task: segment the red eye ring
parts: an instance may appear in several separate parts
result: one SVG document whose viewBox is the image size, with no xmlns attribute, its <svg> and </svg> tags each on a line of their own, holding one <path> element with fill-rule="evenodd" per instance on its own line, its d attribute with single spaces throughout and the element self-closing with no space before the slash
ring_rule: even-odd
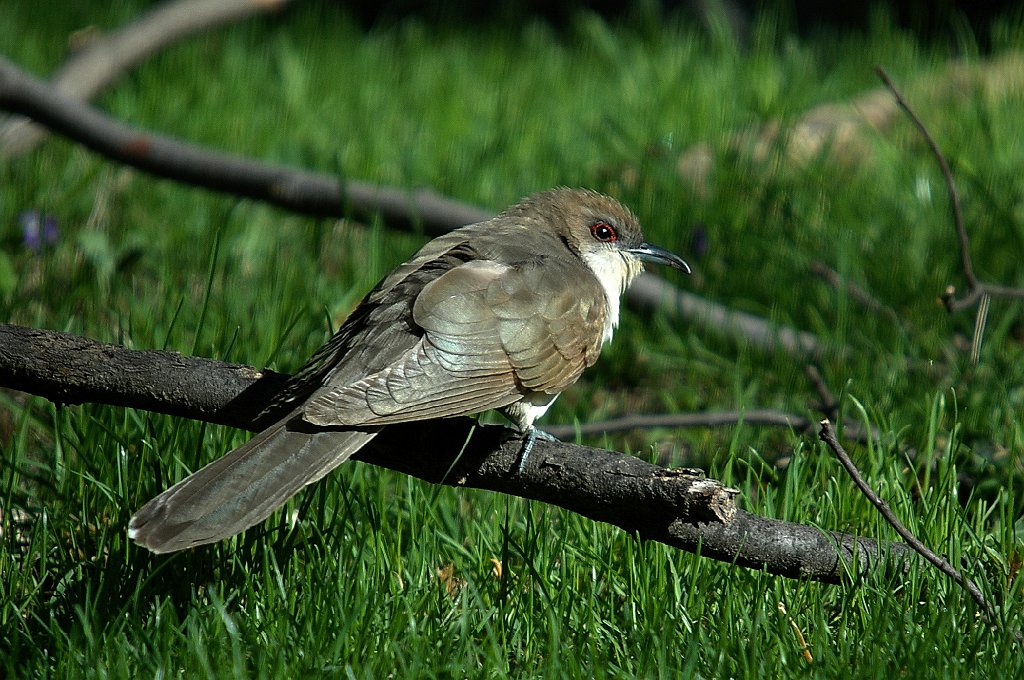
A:
<svg viewBox="0 0 1024 680">
<path fill-rule="evenodd" d="M 590 226 L 590 230 L 593 237 L 600 242 L 610 243 L 616 241 L 618 238 L 617 232 L 612 226 L 605 222 L 598 222 Z"/>
</svg>

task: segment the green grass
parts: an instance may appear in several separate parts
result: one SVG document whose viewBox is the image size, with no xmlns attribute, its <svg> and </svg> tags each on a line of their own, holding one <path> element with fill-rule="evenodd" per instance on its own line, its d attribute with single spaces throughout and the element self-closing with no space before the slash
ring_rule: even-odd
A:
<svg viewBox="0 0 1024 680">
<path fill-rule="evenodd" d="M 673 280 L 707 297 L 805 329 L 851 351 L 821 365 L 847 416 L 879 428 L 880 441 L 849 448 L 869 480 L 922 539 L 973 576 L 1000 610 L 1003 628 L 989 629 L 966 593 L 929 568 L 897 580 L 878 573 L 837 587 L 780 579 L 652 545 L 560 510 L 488 493 L 437 488 L 365 465 L 344 466 L 265 524 L 233 541 L 170 557 L 153 557 L 129 544 L 124 531 L 131 512 L 159 490 L 244 440 L 241 432 L 153 414 L 91 405 L 63 409 L 16 392 L 0 392 L 0 665 L 9 677 L 296 677 L 305 672 L 344 677 L 623 676 L 1017 677 L 1024 665 L 1008 630 L 1021 627 L 1024 484 L 1024 351 L 1020 303 L 993 300 L 979 362 L 973 367 L 956 339 L 973 333 L 972 313 L 949 316 L 934 302 L 947 283 L 963 284 L 943 186 L 933 161 L 906 122 L 870 143 L 874 162 L 848 167 L 829 162 L 760 164 L 728 150 L 728 135 L 772 118 L 790 122 L 816 104 L 847 99 L 878 85 L 871 67 L 883 63 L 913 98 L 916 83 L 953 58 L 979 59 L 972 36 L 924 45 L 878 16 L 868 32 L 793 36 L 785 19 L 760 17 L 749 48 L 657 13 L 614 24 L 584 13 L 562 32 L 536 22 L 462 29 L 406 20 L 364 31 L 334 9 L 310 6 L 191 40 L 146 62 L 98 102 L 121 119 L 224 149 L 380 183 L 423 185 L 496 210 L 528 192 L 560 184 L 589 186 L 616 194 L 639 212 L 651 240 L 689 257 L 697 275 Z M 139 348 L 164 348 L 284 370 L 295 370 L 376 280 L 425 241 L 381 226 L 294 217 L 262 205 L 154 180 L 55 139 L 29 157 L 0 163 L 0 320 L 74 332 Z M 766 407 L 809 413 L 816 396 L 798 359 L 764 353 L 699 327 L 629 314 L 600 363 L 552 409 L 547 422 L 581 421 L 628 413 Z M 746 426 L 721 430 L 659 431 L 602 438 L 595 442 L 649 457 L 651 444 L 741 489 L 744 508 L 762 514 L 888 540 L 895 536 L 814 437 Z M 1024 286 L 1022 91 L 927 101 L 920 111 L 955 168 L 982 278 Z M 114 28 L 145 3 L 68 8 L 23 2 L 0 13 L 0 43 L 9 57 L 40 74 L 59 64 L 68 33 L 88 23 Z M 904 332 L 808 272 L 821 259 L 895 309 L 910 329 Z M 719 162 L 704 195 L 684 187 L 675 171 L 679 154 L 704 141 Z M 29 209 L 57 217 L 60 239 L 38 255 L 23 247 L 18 215 Z M 996 49 L 1024 49 L 1021 18 L 997 20 L 990 35 Z M 691 233 L 701 224 L 710 245 L 704 257 L 691 257 Z M 809 642 L 814 663 L 804 661 L 794 624 Z"/>
</svg>

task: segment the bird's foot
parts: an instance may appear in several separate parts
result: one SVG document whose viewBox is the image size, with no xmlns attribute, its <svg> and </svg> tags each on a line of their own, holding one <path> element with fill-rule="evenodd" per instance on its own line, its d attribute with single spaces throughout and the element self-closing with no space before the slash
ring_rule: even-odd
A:
<svg viewBox="0 0 1024 680">
<path fill-rule="evenodd" d="M 524 471 L 527 460 L 535 444 L 537 439 L 555 442 L 559 441 L 556 437 L 531 425 L 524 434 L 517 464 L 516 469 L 517 474 L 522 475 Z"/>
</svg>

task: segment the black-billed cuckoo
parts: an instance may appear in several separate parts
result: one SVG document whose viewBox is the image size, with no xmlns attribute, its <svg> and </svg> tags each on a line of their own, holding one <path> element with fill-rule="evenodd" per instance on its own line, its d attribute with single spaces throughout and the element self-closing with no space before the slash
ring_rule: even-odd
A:
<svg viewBox="0 0 1024 680">
<path fill-rule="evenodd" d="M 497 408 L 524 435 L 520 470 L 537 434 L 532 423 L 593 363 L 618 324 L 620 296 L 648 262 L 658 262 L 689 272 L 687 264 L 676 255 L 645 242 L 637 218 L 614 199 L 592 191 L 560 188 L 530 196 L 495 218 L 461 228 L 433 240 L 379 283 L 333 336 L 296 375 L 274 403 L 292 409 L 283 419 L 146 503 L 129 522 L 129 537 L 158 554 L 218 541 L 258 524 L 305 486 L 320 479 L 371 440 L 383 426 L 409 421 L 467 415 Z"/>
</svg>

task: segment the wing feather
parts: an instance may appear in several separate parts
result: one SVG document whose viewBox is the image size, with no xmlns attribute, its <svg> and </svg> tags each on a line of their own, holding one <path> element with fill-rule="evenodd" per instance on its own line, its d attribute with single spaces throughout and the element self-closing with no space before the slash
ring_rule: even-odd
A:
<svg viewBox="0 0 1024 680">
<path fill-rule="evenodd" d="M 574 381 L 598 356 L 603 334 L 590 329 L 602 327 L 607 304 L 600 284 L 579 277 L 593 276 L 585 267 L 566 258 L 551 258 L 511 266 L 491 260 L 470 260 L 452 268 L 425 284 L 412 305 L 412 324 L 421 334 L 415 342 L 380 369 L 347 381 L 332 380 L 314 394 L 305 405 L 303 418 L 312 424 L 324 426 L 376 426 L 421 419 L 464 415 L 508 406 L 533 393 L 556 394 Z"/>
</svg>

